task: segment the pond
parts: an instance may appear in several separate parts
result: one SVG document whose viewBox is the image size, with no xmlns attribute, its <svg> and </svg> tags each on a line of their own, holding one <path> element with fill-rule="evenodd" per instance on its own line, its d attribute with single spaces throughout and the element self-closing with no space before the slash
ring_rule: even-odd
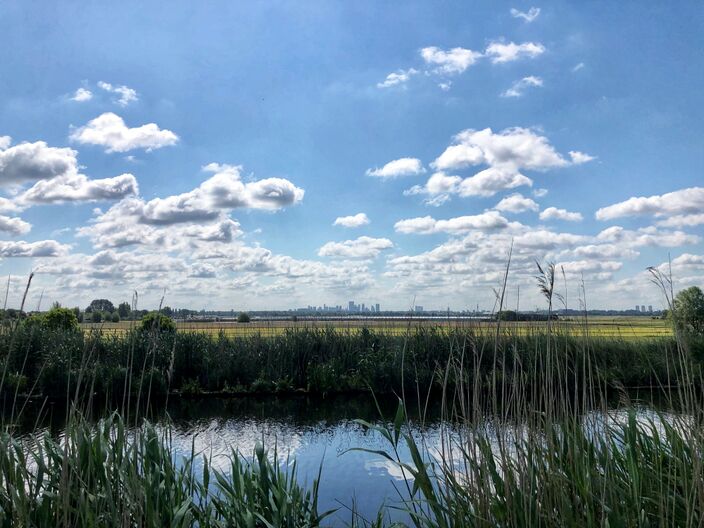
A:
<svg viewBox="0 0 704 528">
<path fill-rule="evenodd" d="M 161 426 L 170 425 L 175 459 L 190 456 L 192 449 L 212 458 L 214 467 L 229 468 L 228 458 L 233 449 L 249 457 L 258 442 L 262 442 L 273 456 L 274 450 L 281 465 L 295 459 L 300 483 L 310 485 L 321 470 L 319 511 L 337 510 L 328 521 L 331 526 L 350 524 L 353 509 L 365 519 L 374 519 L 382 504 L 399 505 L 400 498 L 407 495 L 405 481 L 400 468 L 378 454 L 353 449 L 389 450 L 391 446 L 380 434 L 368 430 L 354 420 L 361 419 L 377 424 L 388 423 L 395 414 L 398 400 L 391 395 L 377 401 L 369 395 L 346 395 L 325 398 L 301 397 L 260 397 L 173 399 L 150 419 Z M 440 421 L 440 406 L 435 402 L 428 407 L 424 420 L 412 420 L 410 424 L 414 436 L 422 437 L 427 453 L 439 449 L 441 440 L 448 432 L 448 425 Z M 64 405 L 56 404 L 43 412 L 42 427 L 61 435 Z M 393 508 L 386 508 L 391 520 L 407 520 L 407 516 Z M 401 445 L 399 454 L 404 461 L 411 461 L 406 445 Z M 409 413 L 419 416 L 416 405 Z M 29 412 L 25 421 L 30 426 Z"/>
</svg>

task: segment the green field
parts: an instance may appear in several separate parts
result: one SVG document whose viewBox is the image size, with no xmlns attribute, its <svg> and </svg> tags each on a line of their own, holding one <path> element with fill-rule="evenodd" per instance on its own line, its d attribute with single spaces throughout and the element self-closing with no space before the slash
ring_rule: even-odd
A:
<svg viewBox="0 0 704 528">
<path fill-rule="evenodd" d="M 293 321 L 289 320 L 265 321 L 253 321 L 249 323 L 225 322 L 177 322 L 177 327 L 180 332 L 196 332 L 215 334 L 222 332 L 229 337 L 258 335 L 265 336 L 279 335 L 288 330 L 315 329 L 333 329 L 339 331 L 360 332 L 363 328 L 390 335 L 402 335 L 409 330 L 421 327 L 474 329 L 478 332 L 495 332 L 497 322 L 424 320 L 420 319 L 396 320 L 384 319 L 380 320 L 315 320 Z M 591 317 L 586 325 L 583 320 L 561 320 L 554 323 L 554 330 L 576 336 L 588 334 L 595 337 L 648 338 L 667 337 L 672 335 L 672 328 L 666 320 L 643 317 Z M 125 321 L 116 323 L 82 323 L 84 331 L 99 331 L 103 333 L 120 335 L 139 324 L 133 321 Z M 502 322 L 501 327 L 504 331 L 524 335 L 543 331 L 546 323 L 526 322 Z"/>
</svg>

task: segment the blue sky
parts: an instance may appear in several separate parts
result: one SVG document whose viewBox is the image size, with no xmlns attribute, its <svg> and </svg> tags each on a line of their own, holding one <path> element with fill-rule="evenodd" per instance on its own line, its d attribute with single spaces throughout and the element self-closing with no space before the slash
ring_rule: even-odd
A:
<svg viewBox="0 0 704 528">
<path fill-rule="evenodd" d="M 18 304 L 26 274 L 37 271 L 29 303 L 85 304 L 98 295 L 121 301 L 137 290 L 144 302 L 201 308 L 287 308 L 311 304 L 345 304 L 349 299 L 403 310 L 415 301 L 427 308 L 491 306 L 511 240 L 514 245 L 509 303 L 520 286 L 522 309 L 540 305 L 534 286 L 535 261 L 556 261 L 566 272 L 569 307 L 577 307 L 579 284 L 584 278 L 590 306 L 620 308 L 663 302 L 644 269 L 672 259 L 677 286 L 700 284 L 704 275 L 703 230 L 704 220 L 703 149 L 704 11 L 700 2 L 680 2 L 675 10 L 660 2 L 267 2 L 151 3 L 44 3 L 41 8 L 9 0 L 0 7 L 0 176 L 0 272 L 12 275 L 9 305 Z"/>
</svg>

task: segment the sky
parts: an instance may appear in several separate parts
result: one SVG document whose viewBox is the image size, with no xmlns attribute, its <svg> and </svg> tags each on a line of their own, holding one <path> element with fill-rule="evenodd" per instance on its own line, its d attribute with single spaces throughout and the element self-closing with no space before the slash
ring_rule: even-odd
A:
<svg viewBox="0 0 704 528">
<path fill-rule="evenodd" d="M 671 272 L 676 289 L 702 284 L 704 277 L 704 6 L 699 2 L 528 2 L 471 1 L 341 2 L 168 2 L 32 2 L 6 0 L 0 6 L 0 274 L 8 277 L 7 306 L 19 307 L 30 271 L 35 273 L 25 307 L 86 306 L 94 297 L 128 302 L 137 291 L 141 309 L 163 304 L 196 309 L 285 309 L 311 305 L 381 304 L 382 309 L 493 309 L 511 255 L 505 304 L 527 310 L 545 306 L 536 286 L 537 263 L 555 262 L 566 307 L 627 309 L 642 304 L 663 307 L 663 296 L 650 280 L 648 266 Z"/>
</svg>

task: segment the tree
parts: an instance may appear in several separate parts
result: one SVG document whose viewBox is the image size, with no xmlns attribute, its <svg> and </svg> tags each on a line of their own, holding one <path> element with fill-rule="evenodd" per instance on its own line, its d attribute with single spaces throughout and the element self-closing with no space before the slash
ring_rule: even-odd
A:
<svg viewBox="0 0 704 528">
<path fill-rule="evenodd" d="M 129 303 L 127 302 L 123 302 L 118 305 L 118 309 L 117 309 L 119 316 L 121 319 L 125 319 L 129 316 L 131 311 L 131 307 Z"/>
<path fill-rule="evenodd" d="M 100 323 L 102 320 L 102 313 L 99 311 L 93 311 L 91 315 L 91 321 L 94 323 Z"/>
<path fill-rule="evenodd" d="M 237 321 L 239 323 L 249 323 L 251 320 L 251 318 L 247 312 L 241 312 L 238 314 Z"/>
<path fill-rule="evenodd" d="M 73 309 L 57 307 L 54 307 L 45 314 L 43 316 L 44 324 L 51 329 L 74 330 L 78 328 L 78 320 Z"/>
<path fill-rule="evenodd" d="M 116 323 L 120 321 L 120 317 L 118 312 L 116 311 L 111 314 L 111 322 Z"/>
<path fill-rule="evenodd" d="M 115 311 L 115 308 L 112 302 L 106 299 L 94 299 L 86 309 L 87 312 L 107 312 L 111 313 Z"/>
<path fill-rule="evenodd" d="M 704 293 L 698 286 L 693 286 L 679 292 L 676 296 L 673 304 L 674 320 L 677 325 L 686 332 L 700 335 L 704 333 Z"/>
</svg>

